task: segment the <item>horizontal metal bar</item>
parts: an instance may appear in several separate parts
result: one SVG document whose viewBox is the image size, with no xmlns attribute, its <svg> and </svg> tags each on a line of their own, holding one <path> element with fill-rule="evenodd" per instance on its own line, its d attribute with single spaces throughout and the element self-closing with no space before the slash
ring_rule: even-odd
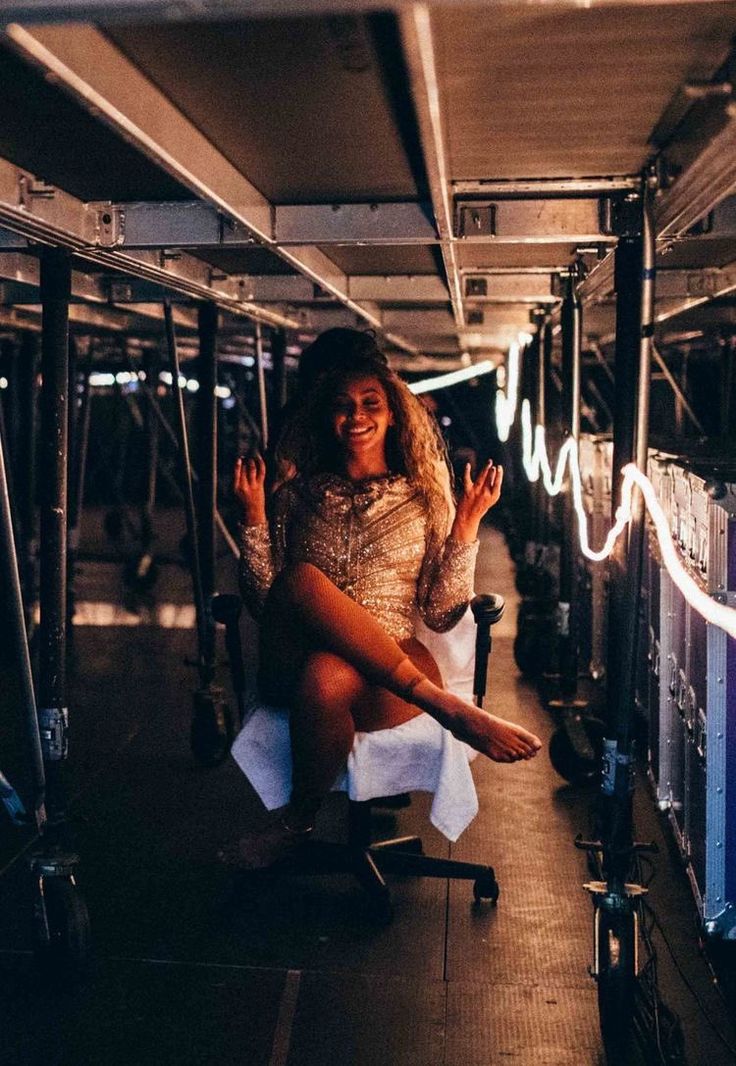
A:
<svg viewBox="0 0 736 1066">
<path fill-rule="evenodd" d="M 34 303 L 40 286 L 40 264 L 37 257 L 27 254 L 0 250 L 0 281 L 4 282 L 3 289 L 4 297 L 3 302 Z M 72 271 L 71 300 L 101 303 L 108 303 L 109 295 L 103 274 L 88 274 L 78 271 Z M 11 292 L 16 292 L 17 299 L 7 299 Z M 17 287 L 12 289 L 8 283 Z"/>
<path fill-rule="evenodd" d="M 338 12 L 355 12 L 355 0 L 217 0 L 216 4 L 201 1 L 172 4 L 172 0 L 4 0 L 0 21 L 42 22 L 46 23 L 56 20 L 70 22 L 164 19 L 168 22 L 179 19 L 190 21 L 216 18 L 281 16 L 294 13 L 297 8 L 300 14 L 332 14 Z M 595 7 L 637 7 L 692 3 L 694 0 L 596 0 Z M 365 11 L 408 8 L 410 0 L 361 0 L 360 7 Z M 484 0 L 484 4 L 476 0 L 476 7 L 517 5 L 520 0 Z M 556 0 L 556 7 L 579 9 L 582 0 Z M 457 7 L 458 0 L 428 0 L 431 7 Z M 527 7 L 539 6 L 548 9 L 550 0 L 525 0 Z"/>
<path fill-rule="evenodd" d="M 385 328 L 393 330 L 406 331 L 412 334 L 454 334 L 456 329 L 454 317 L 449 310 L 430 309 L 387 309 L 382 312 L 382 323 Z"/>
<path fill-rule="evenodd" d="M 715 299 L 736 289 L 736 264 L 722 268 L 706 268 L 699 270 L 675 269 L 658 269 L 656 283 L 656 299 Z"/>
<path fill-rule="evenodd" d="M 463 274 L 463 285 L 466 304 L 507 303 L 555 303 L 560 297 L 554 292 L 552 275 L 517 273 L 494 274 L 479 272 Z"/>
<path fill-rule="evenodd" d="M 200 201 L 167 203 L 145 202 L 116 203 L 104 202 L 90 202 L 85 207 L 95 216 L 97 243 L 103 248 L 178 248 L 203 246 L 218 246 L 221 242 L 221 216 L 213 206 Z M 255 239 L 249 234 L 248 243 L 253 244 Z"/>
<path fill-rule="evenodd" d="M 211 300 L 235 313 L 287 328 L 297 328 L 298 321 L 275 311 L 241 300 L 214 281 L 211 269 L 206 263 L 183 252 L 169 254 L 165 250 L 132 252 L 112 251 L 99 247 L 99 235 L 97 231 L 97 212 L 89 210 L 86 204 L 60 190 L 47 186 L 31 174 L 4 160 L 0 160 L 0 223 L 9 229 L 39 242 L 67 247 L 83 259 L 109 267 L 117 273 L 145 279 L 194 298 Z"/>
<path fill-rule="evenodd" d="M 616 241 L 614 237 L 602 230 L 599 201 L 595 199 L 491 200 L 455 198 L 455 236 L 465 241 L 500 243 L 607 243 Z"/>
<path fill-rule="evenodd" d="M 448 304 L 450 297 L 444 278 L 434 275 L 355 275 L 347 277 L 350 294 L 357 300 L 372 300 L 384 303 L 439 302 Z"/>
<path fill-rule="evenodd" d="M 274 207 L 273 239 L 278 244 L 358 244 L 428 243 L 435 242 L 437 238 L 431 205 L 418 203 L 338 203 L 327 205 L 287 205 Z"/>
<path fill-rule="evenodd" d="M 371 304 L 350 300 L 345 273 L 318 248 L 300 247 L 279 248 L 272 242 L 272 205 L 137 66 L 118 49 L 110 38 L 91 25 L 34 25 L 28 29 L 15 23 L 6 26 L 6 42 L 24 59 L 54 81 L 82 107 L 207 204 L 215 207 L 232 226 L 234 240 L 244 233 L 255 237 L 289 264 L 327 290 L 370 324 L 380 328 L 378 309 Z M 270 311 L 241 309 L 242 313 L 273 324 L 288 325 L 283 318 L 277 323 Z M 392 341 L 412 351 L 415 345 L 396 336 Z"/>
<path fill-rule="evenodd" d="M 499 197 L 544 199 L 565 196 L 581 196 L 602 195 L 639 188 L 641 180 L 639 175 L 626 175 L 622 176 L 556 179 L 502 180 L 473 180 L 453 181 L 452 186 L 453 195 L 462 197 L 472 195 L 494 198 Z"/>
<path fill-rule="evenodd" d="M 655 209 L 656 229 L 658 237 L 682 234 L 703 218 L 723 200 L 736 191 L 736 115 L 724 101 L 720 105 L 723 118 L 722 128 L 714 134 L 688 167 L 684 169 L 669 188 L 660 193 Z"/>
</svg>

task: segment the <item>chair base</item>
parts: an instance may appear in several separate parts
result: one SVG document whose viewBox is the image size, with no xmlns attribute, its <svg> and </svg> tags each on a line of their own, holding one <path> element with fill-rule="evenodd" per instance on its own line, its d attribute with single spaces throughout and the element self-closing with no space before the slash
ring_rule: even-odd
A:
<svg viewBox="0 0 736 1066">
<path fill-rule="evenodd" d="M 382 922 L 390 922 L 392 915 L 390 891 L 384 878 L 384 874 L 472 880 L 475 903 L 486 900 L 493 904 L 498 901 L 499 889 L 493 868 L 486 865 L 424 855 L 420 838 L 412 836 L 377 842 L 366 847 L 352 844 L 340 844 L 323 841 L 308 840 L 286 859 L 277 864 L 279 870 L 303 874 L 351 873 L 366 891 L 375 917 Z"/>
</svg>

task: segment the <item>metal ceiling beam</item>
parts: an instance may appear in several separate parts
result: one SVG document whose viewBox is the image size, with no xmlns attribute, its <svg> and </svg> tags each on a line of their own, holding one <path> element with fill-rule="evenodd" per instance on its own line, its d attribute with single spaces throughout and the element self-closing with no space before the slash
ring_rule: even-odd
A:
<svg viewBox="0 0 736 1066">
<path fill-rule="evenodd" d="M 347 280 L 349 294 L 355 301 L 369 301 L 377 303 L 449 303 L 447 288 L 437 275 L 348 275 Z M 230 282 L 239 284 L 244 299 L 267 303 L 271 302 L 287 304 L 311 304 L 333 299 L 332 295 L 301 275 L 244 275 L 230 277 Z"/>
<path fill-rule="evenodd" d="M 425 166 L 455 322 L 459 330 L 465 326 L 465 318 L 460 273 L 453 241 L 453 216 L 448 180 L 441 107 L 429 8 L 423 4 L 414 4 L 400 11 L 399 20 L 402 42 L 417 119 Z"/>
<path fill-rule="evenodd" d="M 549 199 L 502 199 L 496 200 L 465 198 L 455 198 L 454 235 L 466 242 L 529 244 L 554 243 L 598 244 L 614 243 L 616 239 L 602 224 L 600 200 L 593 198 L 558 198 Z"/>
<path fill-rule="evenodd" d="M 272 209 L 268 232 L 269 240 L 280 246 L 295 244 L 429 244 L 438 239 L 431 217 L 431 207 L 420 203 L 398 202 L 394 203 L 342 203 L 276 206 Z M 246 247 L 258 244 L 256 237 L 241 224 L 233 224 L 213 205 L 198 200 L 187 202 L 131 202 L 125 203 L 93 202 L 85 205 L 91 214 L 90 225 L 100 246 L 109 248 Z"/>
<path fill-rule="evenodd" d="M 276 206 L 274 210 L 273 240 L 279 245 L 300 244 L 417 244 L 434 243 L 438 237 L 432 217 L 432 205 L 398 202 L 400 203 L 337 203 L 325 205 L 298 205 Z"/>
<path fill-rule="evenodd" d="M 381 329 L 376 307 L 352 300 L 347 292 L 347 277 L 319 248 L 278 248 L 271 239 L 272 204 L 252 185 L 170 100 L 111 40 L 91 25 L 35 26 L 29 29 L 16 24 L 6 26 L 6 40 L 17 53 L 40 70 L 82 106 L 203 201 L 221 211 L 224 216 L 326 290 L 369 323 Z M 415 346 L 401 337 L 392 337 L 391 342 L 414 352 Z M 252 316 L 267 322 L 269 313 L 261 309 Z"/>
<path fill-rule="evenodd" d="M 511 273 L 497 274 L 479 271 L 462 275 L 466 304 L 521 303 L 537 304 L 544 303 L 557 303 L 561 296 L 555 290 L 555 275 L 551 272 L 547 274 L 535 273 Z"/>
<path fill-rule="evenodd" d="M 216 5 L 204 0 L 179 0 L 175 4 L 170 0 L 5 0 L 0 19 L 24 22 L 79 21 L 157 20 L 162 21 L 220 19 L 230 18 L 283 16 L 297 13 L 301 15 L 334 14 L 340 12 L 355 13 L 355 0 L 217 0 Z M 595 0 L 595 7 L 641 7 L 692 2 L 692 0 Z M 410 0 L 361 0 L 361 9 L 367 11 L 392 9 L 401 10 L 409 6 Z M 476 0 L 477 7 L 518 5 L 519 0 Z M 579 9 L 582 0 L 553 0 L 555 7 Z M 526 6 L 542 6 L 549 10 L 551 0 L 525 0 Z M 432 6 L 454 6 L 458 0 L 430 0 Z"/>
<path fill-rule="evenodd" d="M 98 247 L 95 216 L 83 202 L 40 181 L 36 177 L 4 160 L 0 160 L 0 224 L 35 241 L 69 248 L 80 258 L 109 268 L 117 273 L 144 279 L 196 299 L 212 301 L 236 314 L 245 315 L 270 324 L 290 328 L 299 327 L 296 321 L 275 311 L 239 299 L 222 286 L 207 264 L 182 252 L 169 254 L 164 250 L 136 252 L 109 251 Z"/>
<path fill-rule="evenodd" d="M 40 261 L 35 255 L 13 252 L 0 251 L 0 279 L 3 283 L 3 303 L 32 303 L 36 301 L 32 299 L 40 288 Z M 74 302 L 108 303 L 109 293 L 105 287 L 103 274 L 88 274 L 78 271 L 72 271 L 71 296 Z M 12 294 L 20 298 L 8 299 Z"/>
<path fill-rule="evenodd" d="M 723 124 L 693 160 L 668 187 L 659 191 L 655 203 L 655 230 L 658 240 L 683 236 L 727 198 L 736 193 L 736 114 L 725 100 L 718 105 L 722 110 Z M 613 256 L 609 254 L 591 273 L 580 286 L 581 296 L 585 302 L 601 298 L 613 290 Z"/>
<path fill-rule="evenodd" d="M 640 176 L 623 175 L 616 177 L 601 177 L 550 179 L 545 178 L 520 180 L 512 179 L 497 180 L 492 179 L 452 181 L 453 194 L 459 197 L 470 196 L 495 198 L 500 197 L 516 198 L 525 197 L 537 199 L 586 196 L 601 196 L 639 188 L 640 184 Z"/>
</svg>

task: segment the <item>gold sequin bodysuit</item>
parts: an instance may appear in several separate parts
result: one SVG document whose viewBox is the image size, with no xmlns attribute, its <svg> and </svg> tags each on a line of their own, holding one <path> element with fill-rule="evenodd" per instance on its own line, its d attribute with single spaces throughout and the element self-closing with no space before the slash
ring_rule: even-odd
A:
<svg viewBox="0 0 736 1066">
<path fill-rule="evenodd" d="M 431 629 L 445 632 L 458 622 L 471 598 L 478 543 L 465 544 L 448 537 L 442 549 L 432 557 L 427 553 L 428 527 L 427 507 L 422 494 L 402 475 L 390 475 L 354 482 L 334 474 L 318 474 L 305 481 L 298 477 L 282 486 L 274 495 L 272 525 L 241 526 L 240 586 L 247 606 L 257 618 L 275 576 L 286 563 L 308 562 L 318 567 L 337 587 L 368 610 L 397 641 L 413 637 L 416 610 Z"/>
</svg>

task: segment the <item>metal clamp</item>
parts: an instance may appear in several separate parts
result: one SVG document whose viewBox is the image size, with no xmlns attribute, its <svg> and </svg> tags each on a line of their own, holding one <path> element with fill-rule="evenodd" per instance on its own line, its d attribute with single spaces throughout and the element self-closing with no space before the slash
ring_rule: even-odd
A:
<svg viewBox="0 0 736 1066">
<path fill-rule="evenodd" d="M 624 768 L 628 778 L 627 788 L 630 793 L 634 790 L 635 761 L 633 755 L 618 752 L 617 740 L 605 739 L 604 744 L 601 792 L 605 795 L 614 795 L 616 782 L 619 775 L 619 767 Z"/>
<path fill-rule="evenodd" d="M 59 761 L 65 759 L 68 753 L 68 708 L 39 708 L 38 713 L 38 718 L 42 752 L 45 761 Z"/>
</svg>

